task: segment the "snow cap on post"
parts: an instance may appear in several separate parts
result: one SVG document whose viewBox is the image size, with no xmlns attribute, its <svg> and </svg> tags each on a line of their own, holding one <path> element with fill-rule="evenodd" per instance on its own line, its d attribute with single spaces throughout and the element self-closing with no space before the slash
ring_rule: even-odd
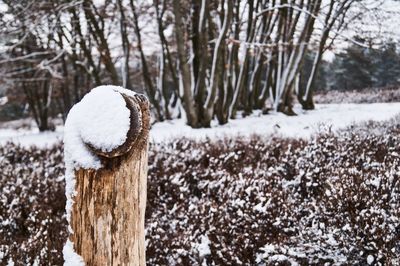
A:
<svg viewBox="0 0 400 266">
<path fill-rule="evenodd" d="M 144 130 L 140 103 L 148 103 L 144 96 L 125 89 L 121 87 L 108 85 L 94 88 L 78 103 L 71 109 L 65 124 L 64 142 L 65 146 L 66 160 L 69 160 L 75 169 L 81 168 L 88 169 L 99 169 L 101 166 L 100 156 L 111 158 L 120 156 L 130 151 L 138 138 L 142 130 Z"/>
</svg>

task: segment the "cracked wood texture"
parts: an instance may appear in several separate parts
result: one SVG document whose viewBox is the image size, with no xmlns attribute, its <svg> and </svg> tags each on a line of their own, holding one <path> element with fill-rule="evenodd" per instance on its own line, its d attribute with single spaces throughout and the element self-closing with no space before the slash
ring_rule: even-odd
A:
<svg viewBox="0 0 400 266">
<path fill-rule="evenodd" d="M 76 183 L 76 194 L 74 198 L 74 203 L 71 215 L 71 226 L 74 232 L 69 238 L 74 244 L 74 251 L 82 257 L 86 265 L 92 266 L 113 265 L 125 265 L 140 266 L 145 265 L 145 237 L 144 225 L 146 198 L 148 134 L 150 121 L 148 100 L 140 94 L 133 97 L 122 94 L 131 113 L 131 128 L 128 133 L 127 142 L 107 154 L 90 147 L 101 159 L 104 167 L 98 170 L 82 169 L 75 171 Z"/>
</svg>

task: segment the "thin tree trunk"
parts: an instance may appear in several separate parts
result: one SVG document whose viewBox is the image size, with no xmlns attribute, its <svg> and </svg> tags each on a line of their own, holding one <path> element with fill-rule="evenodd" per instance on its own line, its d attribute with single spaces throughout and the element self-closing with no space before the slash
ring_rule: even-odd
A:
<svg viewBox="0 0 400 266">
<path fill-rule="evenodd" d="M 92 8 L 96 12 L 95 6 L 87 0 L 84 0 L 83 5 L 84 12 L 86 19 L 87 17 L 89 31 L 90 31 L 96 42 L 97 46 L 100 56 L 101 60 L 110 76 L 111 81 L 115 84 L 119 84 L 119 80 L 118 75 L 111 57 L 111 55 L 108 43 L 104 34 L 104 29 L 99 26 L 104 24 L 100 15 L 98 20 L 93 13 Z"/>
<path fill-rule="evenodd" d="M 133 0 L 130 0 L 130 5 L 133 17 L 133 23 L 136 36 L 137 40 L 137 47 L 139 51 L 142 65 L 143 78 L 147 93 L 150 100 L 156 111 L 157 120 L 161 121 L 165 120 L 161 110 L 159 98 L 157 94 L 157 89 L 153 85 L 150 72 L 148 66 L 147 61 L 144 54 L 142 44 L 140 28 L 139 27 L 138 16 Z"/>
<path fill-rule="evenodd" d="M 130 75 L 129 71 L 130 71 L 129 65 L 130 53 L 130 43 L 128 38 L 127 27 L 127 20 L 125 15 L 124 8 L 122 2 L 122 0 L 118 0 L 118 6 L 120 14 L 120 31 L 122 44 L 123 54 L 123 60 L 121 68 L 122 75 L 122 86 L 126 88 L 131 88 Z"/>
<path fill-rule="evenodd" d="M 198 116 L 196 112 L 196 108 L 193 96 L 193 90 L 192 86 L 191 73 L 188 60 L 189 58 L 185 46 L 187 42 L 187 38 L 183 35 L 186 31 L 184 28 L 183 18 L 181 12 L 181 4 L 179 0 L 173 0 L 173 10 L 175 17 L 175 33 L 177 45 L 178 60 L 180 73 L 180 88 L 182 88 L 181 93 L 183 101 L 183 106 L 186 112 L 187 121 L 189 125 L 195 128 L 200 127 L 199 123 Z"/>
<path fill-rule="evenodd" d="M 217 88 L 220 76 L 223 76 L 224 70 L 221 66 L 222 56 L 224 56 L 223 48 L 226 44 L 226 35 L 228 31 L 232 17 L 233 13 L 233 6 L 232 1 L 227 1 L 227 9 L 225 13 L 223 25 L 215 45 L 212 65 L 211 72 L 210 83 L 208 92 L 208 96 L 204 105 L 205 112 L 204 117 L 203 126 L 209 127 L 214 113 L 214 107 L 215 101 L 217 94 Z"/>
</svg>

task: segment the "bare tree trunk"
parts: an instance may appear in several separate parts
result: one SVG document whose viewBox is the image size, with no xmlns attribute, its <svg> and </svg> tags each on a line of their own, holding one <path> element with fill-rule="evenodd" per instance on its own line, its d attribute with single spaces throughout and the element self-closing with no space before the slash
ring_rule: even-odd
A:
<svg viewBox="0 0 400 266">
<path fill-rule="evenodd" d="M 130 44 L 127 31 L 127 21 L 124 10 L 124 7 L 122 3 L 122 0 L 118 0 L 118 6 L 120 14 L 120 31 L 122 43 L 123 55 L 123 60 L 121 68 L 122 75 L 122 86 L 126 88 L 131 88 L 131 84 L 129 70 L 130 70 L 129 66 L 130 52 Z"/>
<path fill-rule="evenodd" d="M 191 16 L 192 28 L 191 38 L 193 59 L 192 62 L 191 67 L 194 85 L 194 91 L 193 89 L 194 98 L 199 124 L 204 125 L 205 116 L 206 112 L 204 102 L 207 96 L 207 73 L 209 62 L 208 40 L 213 37 L 212 20 L 209 20 L 209 0 L 203 0 L 199 1 L 195 0 L 191 4 L 191 8 L 193 11 L 193 15 Z M 222 8 L 221 13 L 225 12 Z"/>
<path fill-rule="evenodd" d="M 210 83 L 208 92 L 208 96 L 204 105 L 205 112 L 204 117 L 203 126 L 208 127 L 210 126 L 210 123 L 213 117 L 214 111 L 215 100 L 217 96 L 217 92 L 219 80 L 223 75 L 225 71 L 223 65 L 221 68 L 222 57 L 225 56 L 223 47 L 227 46 L 226 45 L 226 35 L 228 31 L 231 21 L 233 14 L 233 6 L 232 1 L 227 0 L 227 5 L 227 11 L 226 9 L 222 27 L 215 45 L 212 65 L 211 72 Z"/>
<path fill-rule="evenodd" d="M 133 17 L 133 23 L 136 36 L 137 40 L 137 44 L 140 55 L 142 66 L 142 70 L 144 83 L 146 88 L 146 91 L 150 100 L 156 111 L 157 119 L 158 120 L 163 122 L 164 118 L 160 105 L 160 100 L 157 94 L 157 89 L 153 85 L 153 83 L 146 59 L 143 50 L 141 36 L 138 19 L 139 19 L 133 0 L 129 1 Z"/>
<path fill-rule="evenodd" d="M 167 100 L 166 93 L 167 89 L 166 87 L 165 80 L 162 80 L 162 85 L 161 90 L 165 98 L 165 104 L 171 103 L 171 108 L 175 108 L 180 98 L 179 91 L 179 82 L 176 71 L 176 68 L 170 52 L 169 45 L 164 33 L 163 19 L 166 9 L 166 0 L 161 1 L 161 9 L 159 0 L 155 0 L 154 4 L 156 11 L 157 20 L 158 28 L 158 32 L 162 48 L 161 52 L 163 59 L 163 73 L 160 73 L 160 77 L 166 78 L 166 73 L 167 71 L 166 66 L 168 66 L 169 73 L 172 79 L 173 85 L 173 89 L 171 99 Z M 169 110 L 169 106 L 165 106 L 166 114 L 166 119 L 170 115 Z"/>
<path fill-rule="evenodd" d="M 108 43 L 106 37 L 104 33 L 104 22 L 102 16 L 97 16 L 97 20 L 93 12 L 97 12 L 96 8 L 93 3 L 88 0 L 83 0 L 83 6 L 85 17 L 87 18 L 89 31 L 90 31 L 96 43 L 100 56 L 101 60 L 110 76 L 111 81 L 115 84 L 119 84 L 119 78 L 112 59 Z"/>
<path fill-rule="evenodd" d="M 166 84 L 166 64 L 168 52 L 168 45 L 163 32 L 164 31 L 163 22 L 163 17 L 165 10 L 165 2 L 163 1 L 160 9 L 160 5 L 159 0 L 154 0 L 154 4 L 156 11 L 156 17 L 158 29 L 158 33 L 160 38 L 161 45 L 161 49 L 159 63 L 159 69 L 160 73 L 159 74 L 157 87 L 161 92 L 163 97 L 164 107 L 163 105 L 164 111 L 164 115 L 167 120 L 170 120 L 172 117 L 169 108 L 170 102 L 175 93 L 175 88 L 172 92 L 172 96 L 169 97 Z M 176 82 L 176 87 L 178 87 L 180 83 Z M 171 73 L 171 74 L 175 80 L 174 74 L 175 73 Z"/>
<path fill-rule="evenodd" d="M 184 34 L 186 31 L 184 28 L 183 18 L 181 12 L 181 2 L 178 0 L 173 0 L 173 10 L 175 17 L 175 31 L 177 46 L 178 59 L 180 74 L 180 88 L 182 88 L 181 93 L 183 101 L 183 106 L 186 112 L 187 120 L 189 125 L 195 128 L 199 127 L 199 121 L 193 96 L 192 80 L 191 79 L 191 73 L 188 60 L 190 60 L 186 50 L 187 36 L 185 38 Z"/>
<path fill-rule="evenodd" d="M 301 104 L 303 109 L 307 110 L 311 110 L 315 108 L 312 95 L 313 93 L 313 85 L 316 79 L 317 71 L 321 62 L 323 53 L 326 46 L 326 41 L 328 40 L 329 34 L 336 21 L 339 19 L 339 15 L 345 16 L 352 3 L 351 0 L 344 1 L 338 4 L 337 11 L 333 15 L 333 11 L 336 1 L 332 0 L 330 2 L 329 9 L 325 17 L 324 26 L 318 48 L 317 53 L 314 59 L 312 69 L 306 85 L 305 91 L 304 95 L 300 94 L 298 95 L 298 99 Z M 343 20 L 339 23 L 339 27 L 343 27 Z"/>
<path fill-rule="evenodd" d="M 83 35 L 80 22 L 79 16 L 76 9 L 72 8 L 70 12 L 71 12 L 72 16 L 72 25 L 79 38 L 79 44 L 88 62 L 91 69 L 90 73 L 89 73 L 94 80 L 96 85 L 101 85 L 101 81 L 99 72 L 97 67 L 94 61 L 91 50 L 90 49 L 86 43 L 85 38 Z"/>
</svg>

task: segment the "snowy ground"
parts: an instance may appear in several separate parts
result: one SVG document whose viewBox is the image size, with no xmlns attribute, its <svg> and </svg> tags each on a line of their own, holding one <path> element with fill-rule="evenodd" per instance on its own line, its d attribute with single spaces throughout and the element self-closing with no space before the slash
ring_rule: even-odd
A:
<svg viewBox="0 0 400 266">
<path fill-rule="evenodd" d="M 263 115 L 256 113 L 249 117 L 232 120 L 226 125 L 218 126 L 216 120 L 210 129 L 193 129 L 186 125 L 184 119 L 163 122 L 154 124 L 150 133 L 152 142 L 160 142 L 181 136 L 197 139 L 208 137 L 212 138 L 236 135 L 248 136 L 252 134 L 269 135 L 273 134 L 278 136 L 298 138 L 307 138 L 318 132 L 328 130 L 337 130 L 348 126 L 356 122 L 369 121 L 367 120 L 380 121 L 389 119 L 400 113 L 400 103 L 376 103 L 372 104 L 320 104 L 316 106 L 316 110 L 310 111 L 303 111 L 297 107 L 295 111 L 300 115 L 290 117 L 280 113 L 272 113 L 267 115 Z M 62 139 L 63 128 L 58 126 L 56 132 L 39 133 L 38 130 L 24 130 L 0 129 L 0 144 L 10 141 L 16 143 L 26 146 L 35 145 L 40 147 L 49 146 Z"/>
</svg>

